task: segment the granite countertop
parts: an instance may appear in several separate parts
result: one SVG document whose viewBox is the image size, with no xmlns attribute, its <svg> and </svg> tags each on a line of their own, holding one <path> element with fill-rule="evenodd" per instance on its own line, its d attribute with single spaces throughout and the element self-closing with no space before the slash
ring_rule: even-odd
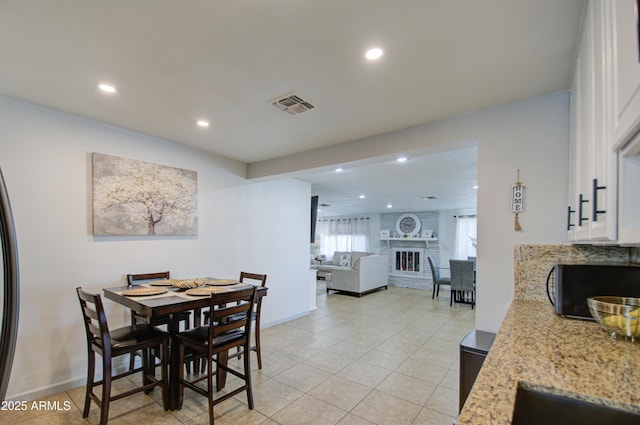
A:
<svg viewBox="0 0 640 425">
<path fill-rule="evenodd" d="M 562 392 L 583 394 L 587 400 L 594 399 L 613 405 L 623 403 L 633 411 L 640 412 L 640 344 L 622 340 L 614 340 L 594 322 L 561 318 L 555 314 L 551 305 L 545 302 L 516 300 L 512 303 L 457 422 L 458 425 L 510 424 L 512 416 L 518 382 L 522 381 L 533 386 L 551 387 Z"/>
</svg>

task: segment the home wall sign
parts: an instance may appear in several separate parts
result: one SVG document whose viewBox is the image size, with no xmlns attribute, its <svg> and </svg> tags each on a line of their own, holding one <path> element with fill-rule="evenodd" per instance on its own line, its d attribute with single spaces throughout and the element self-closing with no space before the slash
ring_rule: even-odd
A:
<svg viewBox="0 0 640 425">
<path fill-rule="evenodd" d="M 525 211 L 525 193 L 526 187 L 521 181 L 520 183 L 519 168 L 517 171 L 517 179 L 516 183 L 512 187 L 511 211 L 515 214 L 514 229 L 516 231 L 522 230 L 519 221 L 519 214 Z"/>
<path fill-rule="evenodd" d="M 170 235 L 193 236 L 197 235 L 197 172 L 136 160 L 96 153 L 92 154 L 93 209 L 93 235 Z"/>
</svg>

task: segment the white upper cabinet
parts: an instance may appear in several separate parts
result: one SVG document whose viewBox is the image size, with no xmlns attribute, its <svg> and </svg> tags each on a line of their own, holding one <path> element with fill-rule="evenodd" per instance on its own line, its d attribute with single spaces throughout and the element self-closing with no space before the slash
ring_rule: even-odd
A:
<svg viewBox="0 0 640 425">
<path fill-rule="evenodd" d="M 640 244 L 640 133 L 635 138 L 622 149 L 619 154 L 620 164 L 619 211 L 619 237 L 617 242 L 622 245 L 636 245 Z"/>
<path fill-rule="evenodd" d="M 567 227 L 569 240 L 574 242 L 615 241 L 617 237 L 617 156 L 611 147 L 610 104 L 610 30 L 609 0 L 593 0 L 588 3 L 579 48 L 571 96 L 571 129 L 570 152 L 569 204 L 567 214 Z"/>
<path fill-rule="evenodd" d="M 569 241 L 578 241 L 577 228 L 577 217 L 579 193 L 580 162 L 578 159 L 580 155 L 579 151 L 580 129 L 580 92 L 577 88 L 580 86 L 580 77 L 581 61 L 578 57 L 571 93 L 570 104 L 570 153 L 569 176 L 569 187 L 568 194 L 569 198 L 567 216 L 567 228 Z"/>
<path fill-rule="evenodd" d="M 640 129 L 640 53 L 638 11 L 640 4 L 640 0 L 615 0 L 608 1 L 611 14 L 611 43 L 612 49 L 611 53 L 612 91 L 612 142 L 615 149 L 619 151 Z"/>
<path fill-rule="evenodd" d="M 612 2 L 608 0 L 593 0 L 591 6 L 593 19 L 591 25 L 592 35 L 591 39 L 592 65 L 592 129 L 591 150 L 592 154 L 590 171 L 586 190 L 589 194 L 590 206 L 589 239 L 593 240 L 614 241 L 617 237 L 617 197 L 618 193 L 617 182 L 617 155 L 612 148 L 611 123 L 611 89 L 612 85 L 611 70 L 611 6 Z"/>
</svg>

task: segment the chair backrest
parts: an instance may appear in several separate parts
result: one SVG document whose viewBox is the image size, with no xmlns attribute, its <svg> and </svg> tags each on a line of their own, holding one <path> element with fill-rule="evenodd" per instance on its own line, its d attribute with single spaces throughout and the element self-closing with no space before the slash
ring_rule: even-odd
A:
<svg viewBox="0 0 640 425">
<path fill-rule="evenodd" d="M 246 272 L 242 271 L 240 275 L 239 281 L 243 283 L 250 283 L 255 285 L 253 286 L 258 286 L 265 287 L 267 278 L 267 274 L 258 274 Z M 246 281 L 249 280 L 249 282 Z"/>
<path fill-rule="evenodd" d="M 211 299 L 210 310 L 211 319 L 209 322 L 209 341 L 211 342 L 215 337 L 234 336 L 244 336 L 249 337 L 251 326 L 251 318 L 257 290 L 257 286 L 248 286 L 244 289 L 227 292 L 212 293 Z"/>
<path fill-rule="evenodd" d="M 474 289 L 474 280 L 473 261 L 465 260 L 450 260 L 451 282 L 451 289 L 461 291 L 470 291 Z"/>
<path fill-rule="evenodd" d="M 145 273 L 141 274 L 127 274 L 127 282 L 129 286 L 135 285 L 137 281 L 146 281 L 150 280 L 169 279 L 170 277 L 170 271 L 164 272 Z"/>
<path fill-rule="evenodd" d="M 258 286 L 265 287 L 267 278 L 267 274 L 258 274 L 246 272 L 242 271 L 240 275 L 239 281 L 243 283 L 249 283 L 255 285 L 253 286 Z M 255 310 L 256 314 L 260 314 L 261 311 L 262 297 L 256 297 L 256 306 Z"/>
<path fill-rule="evenodd" d="M 432 275 L 432 280 L 433 278 L 434 283 L 438 280 L 440 279 L 439 269 L 436 267 L 435 266 L 432 257 L 429 256 L 428 259 Z"/>
<path fill-rule="evenodd" d="M 473 262 L 474 270 L 476 269 L 476 263 L 477 257 L 475 256 L 469 256 L 468 255 L 467 260 L 469 260 Z"/>
<path fill-rule="evenodd" d="M 94 348 L 99 350 L 103 350 L 103 357 L 107 358 L 111 357 L 111 341 L 106 317 L 100 295 L 98 294 L 91 294 L 83 291 L 81 287 L 77 287 L 76 290 L 80 304 L 84 322 L 89 352 Z"/>
</svg>

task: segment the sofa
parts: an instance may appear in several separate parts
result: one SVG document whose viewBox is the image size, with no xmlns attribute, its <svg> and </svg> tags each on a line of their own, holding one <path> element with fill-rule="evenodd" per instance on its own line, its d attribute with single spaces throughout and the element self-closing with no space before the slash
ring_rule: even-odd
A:
<svg viewBox="0 0 640 425">
<path fill-rule="evenodd" d="M 377 255 L 369 252 L 351 251 L 353 252 L 335 251 L 331 263 L 317 266 L 319 271 L 324 273 L 327 292 L 332 291 L 337 291 L 351 295 L 355 295 L 359 297 L 365 294 L 382 288 L 387 289 L 388 283 L 388 257 L 384 255 Z"/>
</svg>

